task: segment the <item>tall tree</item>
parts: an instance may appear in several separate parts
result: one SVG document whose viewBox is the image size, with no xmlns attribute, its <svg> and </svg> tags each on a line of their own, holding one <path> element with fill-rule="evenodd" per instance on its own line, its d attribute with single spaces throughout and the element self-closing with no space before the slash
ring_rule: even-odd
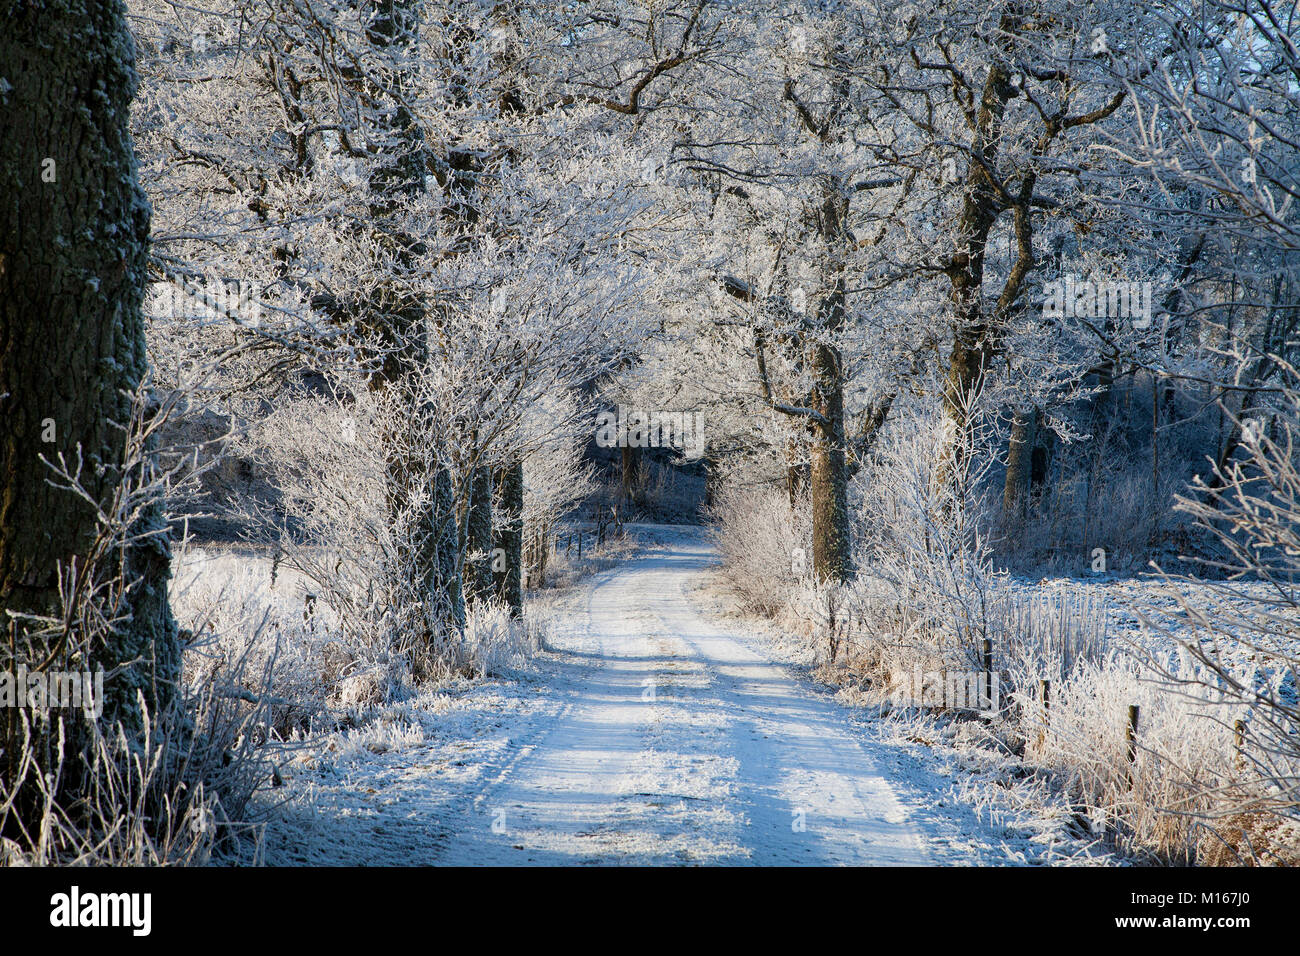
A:
<svg viewBox="0 0 1300 956">
<path fill-rule="evenodd" d="M 56 0 L 41 4 L 5 2 L 0 47 L 0 90 L 5 130 L 0 140 L 0 403 L 5 424 L 0 440 L 0 603 L 16 641 L 0 652 L 5 667 L 109 669 L 103 718 L 136 730 L 143 723 L 137 700 L 155 712 L 168 703 L 179 669 L 179 644 L 168 601 L 169 554 L 158 504 L 129 509 L 129 527 L 117 530 L 117 546 L 88 568 L 89 556 L 121 509 L 114 503 L 123 481 L 140 481 L 126 459 L 134 399 L 147 371 L 142 305 L 151 210 L 139 186 L 128 113 L 136 82 L 134 48 L 120 0 Z M 90 574 L 118 582 L 105 634 L 85 635 L 35 618 L 60 618 L 64 602 L 60 590 L 76 574 L 83 595 Z M 87 496 L 83 498 L 52 481 L 51 464 L 63 455 Z M 11 735 L 18 712 L 6 707 L 0 725 Z"/>
<path fill-rule="evenodd" d="M 521 616 L 523 609 L 523 535 L 524 485 L 523 463 L 517 460 L 499 468 L 496 474 L 497 492 L 501 503 L 500 514 L 493 533 L 493 584 L 497 595 L 509 608 L 513 616 Z"/>
<path fill-rule="evenodd" d="M 415 0 L 378 0 L 368 6 L 367 38 L 373 47 L 392 60 L 391 68 L 380 75 L 387 103 L 387 150 L 371 176 L 371 209 L 381 233 L 381 243 L 391 246 L 391 260 L 402 272 L 370 302 L 363 323 L 374 328 L 387 351 L 382 374 L 375 381 L 382 387 L 402 391 L 401 403 L 410 405 L 412 427 L 432 432 L 435 412 L 414 385 L 429 360 L 430 324 L 426 302 L 401 279 L 418 267 L 418 260 L 429 251 L 419 239 L 406 233 L 399 224 L 405 202 L 425 191 L 428 159 L 422 132 L 406 101 L 410 57 L 418 42 L 419 12 Z M 405 454 L 410 444 L 400 435 L 389 436 L 394 450 L 389 467 L 394 521 L 410 523 L 406 539 L 410 546 L 396 572 L 415 584 L 415 599 L 429 601 L 439 617 L 458 629 L 464 624 L 464 595 L 452 477 L 445 461 Z M 432 634 L 422 639 L 431 644 Z"/>
</svg>

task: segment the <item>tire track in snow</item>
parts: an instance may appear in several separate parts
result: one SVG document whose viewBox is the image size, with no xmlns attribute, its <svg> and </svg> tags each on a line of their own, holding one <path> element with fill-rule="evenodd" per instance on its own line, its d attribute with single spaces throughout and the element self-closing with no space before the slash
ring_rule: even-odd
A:
<svg viewBox="0 0 1300 956">
<path fill-rule="evenodd" d="M 527 742 L 490 782 L 441 821 L 446 842 L 436 862 L 454 864 L 922 864 L 930 861 L 919 833 L 870 752 L 873 745 L 851 726 L 836 703 L 809 690 L 757 649 L 757 642 L 733 636 L 708 623 L 687 598 L 686 585 L 714 560 L 698 531 L 677 536 L 669 547 L 635 559 L 591 582 L 583 621 L 559 623 L 555 644 L 560 656 L 556 689 L 572 701 L 543 732 Z"/>
</svg>

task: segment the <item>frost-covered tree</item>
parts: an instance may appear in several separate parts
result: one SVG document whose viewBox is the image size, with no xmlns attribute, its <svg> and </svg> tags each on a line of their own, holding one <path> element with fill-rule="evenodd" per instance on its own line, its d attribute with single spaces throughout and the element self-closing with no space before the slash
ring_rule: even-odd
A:
<svg viewBox="0 0 1300 956">
<path fill-rule="evenodd" d="M 150 223 L 149 206 L 139 185 L 129 126 L 129 105 L 136 83 L 133 44 L 118 0 L 6 5 L 0 47 L 0 99 L 5 104 L 6 132 L 0 144 L 0 343 L 0 394 L 5 422 L 0 457 L 4 504 L 0 518 L 0 601 L 7 635 L 0 658 L 3 671 L 109 671 L 102 718 L 108 728 L 119 722 L 130 736 L 142 730 L 148 711 L 157 716 L 174 696 L 180 650 L 168 602 L 169 549 L 157 499 L 123 497 L 127 488 L 149 487 L 152 478 L 138 438 L 147 367 L 142 311 Z M 12 794 L 27 732 L 54 737 L 34 747 L 47 768 L 54 753 L 76 754 L 82 736 L 71 719 L 62 744 L 56 724 L 26 724 L 26 709 L 6 706 L 0 719 L 0 785 Z M 85 769 L 70 761 L 62 786 L 73 787 Z"/>
<path fill-rule="evenodd" d="M 1208 391 L 1208 400 L 1224 405 L 1220 439 L 1204 470 L 1205 491 L 1211 503 L 1245 437 L 1242 422 L 1267 426 L 1287 409 L 1279 402 L 1289 385 L 1284 370 L 1294 360 L 1300 281 L 1300 239 L 1296 207 L 1300 170 L 1297 85 L 1300 30 L 1292 10 L 1265 0 L 1152 4 L 1122 38 L 1129 49 L 1147 51 L 1152 66 L 1140 75 L 1120 80 L 1134 99 L 1126 137 L 1111 148 L 1149 181 L 1144 193 L 1116 198 L 1135 219 L 1150 224 L 1159 239 L 1180 249 L 1173 261 L 1173 287 L 1164 299 L 1170 318 L 1144 355 L 1124 356 L 1158 373 L 1171 389 L 1179 383 Z"/>
<path fill-rule="evenodd" d="M 731 308 L 696 293 L 694 308 L 711 313 L 716 325 L 748 329 L 742 340 L 720 333 L 747 354 L 749 374 L 723 376 L 742 415 L 778 415 L 781 425 L 764 424 L 766 443 L 783 448 L 791 487 L 810 482 L 817 576 L 839 580 L 849 574 L 847 483 L 904 389 L 933 391 L 935 373 L 952 427 L 962 427 L 960 412 L 986 387 L 995 355 L 1019 367 L 1009 394 L 1023 407 L 1058 389 L 1071 394 L 1096 355 L 1077 329 L 1063 347 L 1061 327 L 1038 322 L 1030 277 L 1041 262 L 1034 234 L 1098 228 L 1096 209 L 1079 197 L 1101 177 L 1083 158 L 1100 137 L 1091 128 L 1110 120 L 1125 96 L 1104 82 L 1111 74 L 1093 48 L 1103 21 L 1010 6 L 990 8 L 960 3 L 923 8 L 861 2 L 834 5 L 762 4 L 700 14 L 708 23 L 709 45 L 673 62 L 672 83 L 643 112 L 649 179 L 669 179 L 679 193 L 672 201 L 691 222 L 690 262 L 733 296 Z M 687 356 L 676 380 L 697 378 L 698 365 Z M 715 353 L 704 361 L 720 371 L 730 361 Z M 629 66 L 626 77 L 649 76 Z M 598 49 L 617 48 L 615 35 Z"/>
<path fill-rule="evenodd" d="M 186 385 L 186 370 L 232 354 L 200 397 L 231 401 L 237 419 L 254 432 L 267 404 L 312 389 L 346 395 L 359 374 L 369 387 L 405 397 L 409 415 L 399 434 L 375 438 L 390 445 L 391 522 L 407 524 L 408 546 L 389 561 L 390 572 L 424 584 L 403 589 L 418 603 L 426 590 L 455 628 L 465 596 L 487 597 L 492 554 L 506 556 L 498 587 L 517 610 L 523 485 L 518 469 L 539 435 L 521 426 L 531 406 L 599 376 L 635 342 L 656 301 L 628 237 L 651 243 L 656 226 L 643 198 L 629 187 L 635 165 L 594 118 L 608 111 L 555 94 L 554 51 L 568 29 L 568 12 L 463 2 L 296 5 L 235 4 L 227 10 L 163 18 L 166 7 L 140 0 L 135 23 L 153 52 L 151 82 L 137 118 L 165 238 L 154 264 L 202 306 L 203 321 L 165 309 L 156 314 L 152 341 L 176 388 Z M 251 450 L 275 476 L 292 476 L 301 452 L 269 438 L 271 445 Z M 233 304 L 208 293 L 232 282 L 251 293 Z M 502 510 L 493 521 L 494 485 Z"/>
</svg>

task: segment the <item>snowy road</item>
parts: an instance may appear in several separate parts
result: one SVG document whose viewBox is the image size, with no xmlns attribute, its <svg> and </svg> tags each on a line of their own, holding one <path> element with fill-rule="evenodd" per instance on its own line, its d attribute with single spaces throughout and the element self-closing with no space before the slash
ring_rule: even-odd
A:
<svg viewBox="0 0 1300 956">
<path fill-rule="evenodd" d="M 763 654 L 759 639 L 733 636 L 710 624 L 693 606 L 688 589 L 715 558 L 698 533 L 674 534 L 665 548 L 642 555 L 586 583 L 585 612 L 558 626 L 554 644 L 560 660 L 555 688 L 568 701 L 555 719 L 531 729 L 495 771 L 477 782 L 477 792 L 443 805 L 433 862 L 448 864 L 876 864 L 922 864 L 929 861 L 921 839 L 873 754 L 873 744 L 849 724 L 837 703 L 806 688 Z"/>
</svg>

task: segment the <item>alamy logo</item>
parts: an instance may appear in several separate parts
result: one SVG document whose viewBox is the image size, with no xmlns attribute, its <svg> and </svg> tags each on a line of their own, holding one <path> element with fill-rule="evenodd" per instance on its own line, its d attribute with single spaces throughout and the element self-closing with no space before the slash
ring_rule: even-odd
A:
<svg viewBox="0 0 1300 956">
<path fill-rule="evenodd" d="M 1148 281 L 1139 282 L 1082 280 L 1072 275 L 1065 275 L 1060 279 L 1044 283 L 1043 317 L 1048 318 L 1119 318 L 1129 320 L 1134 328 L 1145 329 L 1151 325 L 1153 310 L 1152 283 Z"/>
<path fill-rule="evenodd" d="M 54 927 L 65 928 L 94 927 L 130 927 L 136 937 L 147 936 L 151 933 L 151 893 L 130 893 L 82 892 L 74 884 L 68 893 L 56 893 L 51 898 L 50 924 Z"/>
<path fill-rule="evenodd" d="M 596 443 L 601 448 L 622 447 L 672 447 L 683 451 L 688 457 L 697 458 L 704 453 L 704 428 L 702 412 L 625 409 L 621 404 L 616 411 L 602 411 L 596 417 Z"/>
<path fill-rule="evenodd" d="M 922 672 L 918 667 L 893 695 L 895 706 L 914 706 L 966 710 L 995 711 L 1000 709 L 1000 685 L 997 672 L 981 671 L 958 671 Z"/>
<path fill-rule="evenodd" d="M 80 709 L 88 718 L 98 719 L 103 713 L 104 672 L 28 671 L 25 665 L 19 665 L 16 672 L 0 671 L 0 707 L 28 708 L 34 711 L 43 711 L 51 709 Z"/>
<path fill-rule="evenodd" d="M 264 317 L 264 309 L 258 298 L 256 284 L 245 280 L 202 276 L 186 276 L 170 278 L 151 287 L 152 303 L 151 307 L 154 312 L 175 319 L 201 319 L 215 317 L 235 320 L 254 327 L 260 326 Z"/>
</svg>

